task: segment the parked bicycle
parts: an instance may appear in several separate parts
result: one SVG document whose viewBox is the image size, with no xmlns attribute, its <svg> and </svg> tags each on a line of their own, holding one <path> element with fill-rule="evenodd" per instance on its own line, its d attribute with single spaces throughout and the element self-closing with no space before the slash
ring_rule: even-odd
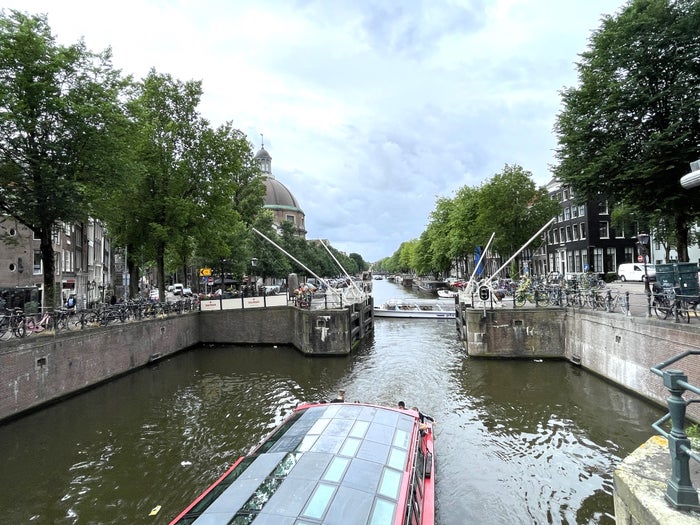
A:
<svg viewBox="0 0 700 525">
<path fill-rule="evenodd" d="M 663 288 L 655 284 L 652 291 L 653 295 L 652 307 L 658 319 L 665 319 L 678 315 L 678 320 L 682 321 L 689 322 L 689 314 L 687 309 L 683 308 L 683 304 L 681 300 L 677 298 L 675 289 L 669 287 Z"/>
<path fill-rule="evenodd" d="M 48 331 L 53 331 L 55 327 L 53 316 L 47 311 L 40 317 L 37 315 L 29 315 L 25 317 L 26 335 L 29 336 L 33 334 Z"/>
</svg>

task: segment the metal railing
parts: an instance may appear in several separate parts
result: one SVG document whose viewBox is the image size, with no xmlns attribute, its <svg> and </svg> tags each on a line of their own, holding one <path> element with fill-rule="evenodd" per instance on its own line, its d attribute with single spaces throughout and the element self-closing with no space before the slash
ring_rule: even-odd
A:
<svg viewBox="0 0 700 525">
<path fill-rule="evenodd" d="M 652 425 L 654 429 L 667 439 L 671 458 L 671 476 L 667 483 L 665 498 L 671 505 L 680 510 L 696 510 L 700 509 L 698 494 L 691 482 L 689 462 L 691 458 L 700 464 L 700 456 L 692 450 L 691 443 L 685 431 L 686 413 L 687 404 L 699 402 L 700 398 L 685 400 L 682 396 L 686 390 L 700 395 L 700 389 L 687 382 L 688 377 L 681 370 L 665 368 L 690 355 L 700 355 L 700 350 L 690 350 L 669 359 L 651 368 L 651 372 L 663 378 L 663 384 L 669 390 L 670 395 L 667 401 L 669 412 Z M 670 420 L 672 429 L 668 432 L 661 426 Z"/>
</svg>

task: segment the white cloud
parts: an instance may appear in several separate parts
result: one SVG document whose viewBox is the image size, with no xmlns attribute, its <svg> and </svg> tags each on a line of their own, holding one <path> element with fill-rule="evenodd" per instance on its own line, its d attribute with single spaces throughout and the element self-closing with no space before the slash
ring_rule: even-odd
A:
<svg viewBox="0 0 700 525">
<path fill-rule="evenodd" d="M 556 142 L 552 129 L 560 101 L 558 91 L 577 82 L 574 65 L 604 14 L 613 14 L 625 3 L 621 0 L 566 2 L 559 0 L 378 0 L 217 1 L 199 0 L 125 0 L 117 2 L 30 0 L 6 0 L 4 7 L 48 15 L 49 24 L 61 43 L 73 43 L 83 35 L 89 48 L 97 51 L 112 46 L 115 66 L 139 79 L 152 67 L 182 80 L 203 80 L 202 113 L 215 125 L 230 120 L 259 148 L 261 132 L 273 160 L 273 174 L 295 194 L 306 214 L 309 237 L 329 239 L 333 246 L 372 261 L 392 254 L 403 241 L 418 237 L 425 228 L 437 196 L 450 196 L 463 185 L 476 185 L 500 171 L 505 164 L 518 164 L 532 172 L 538 184 L 547 182 Z"/>
</svg>

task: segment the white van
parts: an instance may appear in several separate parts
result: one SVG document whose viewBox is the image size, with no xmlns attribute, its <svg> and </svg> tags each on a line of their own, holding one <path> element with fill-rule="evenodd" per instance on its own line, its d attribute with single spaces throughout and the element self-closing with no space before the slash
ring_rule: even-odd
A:
<svg viewBox="0 0 700 525">
<path fill-rule="evenodd" d="M 645 268 L 643 263 L 624 263 L 619 266 L 617 272 L 618 276 L 621 281 L 638 281 L 643 282 L 645 279 Z M 646 264 L 646 274 L 651 282 L 656 280 L 656 275 L 655 266 L 652 264 Z"/>
<path fill-rule="evenodd" d="M 172 291 L 174 295 L 182 295 L 183 293 L 184 285 L 180 283 L 176 283 L 172 285 Z"/>
</svg>

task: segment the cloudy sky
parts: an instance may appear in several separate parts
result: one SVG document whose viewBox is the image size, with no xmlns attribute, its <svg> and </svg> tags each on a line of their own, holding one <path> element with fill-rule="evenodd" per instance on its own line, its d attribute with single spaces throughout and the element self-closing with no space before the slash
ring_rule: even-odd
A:
<svg viewBox="0 0 700 525">
<path fill-rule="evenodd" d="M 368 262 L 392 255 L 403 241 L 417 238 L 425 229 L 437 197 L 450 197 L 462 186 L 477 186 L 512 163 L 530 171 L 538 185 L 548 182 L 556 140 L 551 130 L 560 106 L 560 89 L 577 84 L 575 63 L 604 14 L 614 14 L 626 3 L 620 0 L 123 0 L 119 2 L 72 0 L 5 0 L 2 7 L 47 14 L 53 32 L 62 44 L 72 43 L 82 37 L 93 52 L 112 47 L 115 67 L 140 79 L 152 68 L 182 80 L 203 81 L 202 114 L 215 125 L 230 121 L 247 135 L 257 152 L 263 134 L 265 147 L 272 156 L 272 174 L 293 192 L 305 213 L 308 238 L 324 238 L 341 251 L 360 253 Z"/>
</svg>

